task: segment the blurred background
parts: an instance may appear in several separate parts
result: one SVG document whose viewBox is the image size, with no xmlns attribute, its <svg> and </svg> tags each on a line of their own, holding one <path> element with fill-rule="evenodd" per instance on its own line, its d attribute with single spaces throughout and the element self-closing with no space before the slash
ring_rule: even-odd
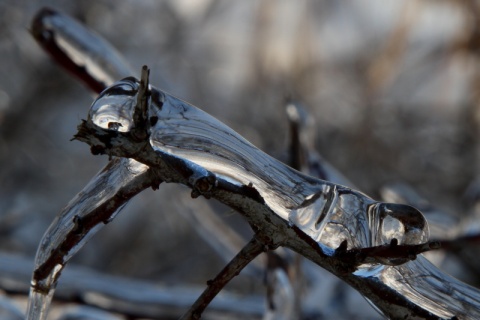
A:
<svg viewBox="0 0 480 320">
<path fill-rule="evenodd" d="M 383 185 L 400 182 L 408 184 L 431 203 L 459 221 L 466 217 L 475 222 L 475 201 L 479 199 L 480 155 L 480 91 L 480 7 L 477 1 L 390 1 L 366 0 L 351 2 L 323 1 L 246 1 L 232 2 L 212 0 L 132 1 L 94 0 L 72 1 L 0 0 L 0 251 L 3 257 L 21 257 L 32 263 L 39 240 L 56 215 L 108 161 L 107 157 L 92 156 L 86 144 L 70 140 L 76 132 L 76 126 L 85 118 L 94 96 L 87 88 L 56 65 L 29 35 L 30 20 L 41 7 L 48 6 L 71 15 L 111 42 L 138 71 L 145 64 L 151 68 L 151 83 L 199 107 L 223 121 L 268 154 L 283 160 L 287 159 L 288 131 L 285 100 L 289 96 L 301 101 L 315 122 L 315 148 L 321 155 L 354 183 L 358 189 L 376 199 L 380 198 Z M 202 198 L 193 201 L 187 188 L 165 184 L 157 191 L 148 190 L 136 197 L 117 218 L 90 241 L 70 263 L 103 273 L 169 285 L 188 284 L 201 286 L 221 269 L 223 262 L 196 231 L 184 211 L 214 210 L 222 220 L 247 238 L 250 231 L 239 215 L 230 209 Z M 334 297 L 314 297 L 319 300 L 337 299 L 339 306 L 335 311 L 317 310 L 317 319 L 331 318 L 332 314 L 351 319 L 377 318 L 375 311 L 356 312 L 367 303 L 357 293 L 339 294 L 337 289 Z M 228 289 L 239 294 L 263 293 L 262 282 L 247 276 L 234 281 Z M 477 274 L 455 266 L 448 271 L 475 285 L 480 283 Z M 21 310 L 25 306 L 24 295 L 6 290 Z"/>
</svg>

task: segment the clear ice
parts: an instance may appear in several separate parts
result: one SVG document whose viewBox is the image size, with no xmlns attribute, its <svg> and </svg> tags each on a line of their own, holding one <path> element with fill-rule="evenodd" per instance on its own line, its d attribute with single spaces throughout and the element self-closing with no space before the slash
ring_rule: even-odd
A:
<svg viewBox="0 0 480 320">
<path fill-rule="evenodd" d="M 404 205 L 383 204 L 375 201 L 355 190 L 307 176 L 289 167 L 261 151 L 224 124 L 196 107 L 153 88 L 149 113 L 150 117 L 155 116 L 159 120 L 151 127 L 150 144 L 160 154 L 168 154 L 194 163 L 218 175 L 236 181 L 240 184 L 251 185 L 258 191 L 272 210 L 282 218 L 296 225 L 316 241 L 333 249 L 337 248 L 343 240 L 347 240 L 348 248 L 359 248 L 387 244 L 395 237 L 399 244 L 418 244 L 428 241 L 428 225 L 420 212 L 411 207 Z M 130 101 L 130 111 L 126 111 L 126 104 L 120 104 L 116 115 L 119 121 L 134 108 L 134 101 L 131 97 L 131 92 L 137 90 L 138 84 L 131 79 L 127 79 L 112 87 L 112 92 L 125 91 L 123 101 Z M 98 98 L 91 111 L 90 116 L 93 121 L 97 116 L 97 112 L 109 104 L 112 97 Z M 115 116 L 103 113 L 102 117 L 110 119 Z M 108 124 L 96 123 L 106 128 Z"/>
<path fill-rule="evenodd" d="M 284 219 L 296 225 L 316 241 L 333 249 L 337 248 L 346 239 L 349 248 L 359 248 L 387 244 L 393 239 L 397 239 L 399 244 L 419 244 L 428 241 L 428 225 L 420 212 L 410 206 L 379 203 L 359 192 L 346 187 L 309 177 L 287 166 L 256 148 L 237 133 L 216 119 L 199 109 L 170 95 L 153 89 L 149 115 L 158 119 L 151 128 L 150 143 L 159 154 L 165 153 L 194 163 L 222 177 L 226 177 L 243 185 L 252 185 L 261 195 L 272 210 Z M 121 124 L 118 130 L 127 131 L 132 127 L 132 118 L 138 85 L 131 77 L 119 82 L 101 95 L 92 106 L 89 117 L 97 125 L 105 129 L 111 128 L 113 124 Z"/>
<path fill-rule="evenodd" d="M 196 107 L 153 88 L 149 116 L 159 119 L 151 128 L 150 143 L 159 154 L 168 154 L 194 163 L 218 175 L 245 185 L 251 184 L 261 195 L 272 210 L 284 219 L 296 225 L 316 241 L 333 249 L 337 248 L 346 239 L 349 248 L 359 248 L 387 244 L 393 239 L 397 239 L 399 244 L 419 244 L 428 241 L 428 225 L 420 212 L 413 208 L 405 205 L 379 203 L 359 192 L 343 186 L 309 177 L 287 166 L 259 150 L 234 131 L 216 119 Z M 119 82 L 101 95 L 92 106 L 89 117 L 94 123 L 103 128 L 108 129 L 112 123 L 121 123 L 121 130 L 128 130 L 132 125 L 132 114 L 135 106 L 138 83 L 131 78 Z"/>
</svg>

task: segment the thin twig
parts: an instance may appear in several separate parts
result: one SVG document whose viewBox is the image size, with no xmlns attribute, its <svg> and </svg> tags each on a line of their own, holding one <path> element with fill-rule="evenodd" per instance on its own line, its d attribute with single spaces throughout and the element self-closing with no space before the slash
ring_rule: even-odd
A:
<svg viewBox="0 0 480 320">
<path fill-rule="evenodd" d="M 137 95 L 137 102 L 134 111 L 133 118 L 134 126 L 131 132 L 132 136 L 138 141 L 144 141 L 148 136 L 147 120 L 148 118 L 148 103 L 150 95 L 149 82 L 149 75 L 150 71 L 148 67 L 144 65 L 141 71 L 141 78 L 139 87 Z"/>
<path fill-rule="evenodd" d="M 445 250 L 452 251 L 456 251 L 464 249 L 470 246 L 478 246 L 480 242 L 480 234 L 476 234 L 466 235 L 457 237 L 457 238 L 445 240 L 436 240 L 440 245 L 440 249 Z"/>
<path fill-rule="evenodd" d="M 150 95 L 149 88 L 149 75 L 150 71 L 148 67 L 144 65 L 141 71 L 141 78 L 139 88 L 137 95 L 137 103 L 134 111 L 133 118 L 134 124 L 136 128 L 144 128 L 147 120 L 148 103 L 148 99 Z"/>
<path fill-rule="evenodd" d="M 76 214 L 73 218 L 73 222 L 76 226 L 66 233 L 61 243 L 58 247 L 54 248 L 46 260 L 35 269 L 33 276 L 36 284 L 41 283 L 52 271 L 58 263 L 62 265 L 66 263 L 65 258 L 66 254 L 76 247 L 83 238 L 90 234 L 93 228 L 100 224 L 105 224 L 111 221 L 112 217 L 123 205 L 140 192 L 150 187 L 158 189 L 160 181 L 154 173 L 149 170 L 136 177 L 128 184 L 120 188 L 112 197 L 89 212 L 85 213 L 81 218 Z M 111 160 L 99 175 L 109 170 L 107 169 L 116 163 Z M 53 288 L 48 288 L 34 287 L 35 290 L 50 290 Z M 122 161 L 122 158 L 115 161 Z M 68 212 L 68 206 L 65 210 Z"/>
<path fill-rule="evenodd" d="M 200 319 L 204 310 L 215 297 L 224 287 L 227 283 L 240 273 L 241 270 L 260 254 L 265 251 L 266 245 L 255 235 L 247 244 L 222 270 L 214 279 L 207 282 L 207 287 L 205 290 L 186 313 L 180 318 L 181 320 Z"/>
<path fill-rule="evenodd" d="M 207 202 L 192 202 L 190 198 L 189 201 L 182 201 L 180 213 L 185 217 L 194 228 L 194 230 L 217 254 L 225 263 L 229 262 L 232 256 L 241 250 L 248 238 L 237 231 L 218 216 Z M 256 259 L 243 270 L 244 274 L 260 278 L 263 274 L 264 270 L 264 261 L 261 259 Z"/>
</svg>

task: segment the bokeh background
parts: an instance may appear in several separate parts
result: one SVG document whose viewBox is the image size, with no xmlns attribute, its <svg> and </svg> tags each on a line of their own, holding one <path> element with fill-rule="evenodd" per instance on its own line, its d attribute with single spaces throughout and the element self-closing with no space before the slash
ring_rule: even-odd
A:
<svg viewBox="0 0 480 320">
<path fill-rule="evenodd" d="M 151 83 L 203 109 L 229 125 L 261 149 L 278 159 L 286 159 L 288 131 L 285 102 L 287 96 L 303 102 L 315 123 L 315 145 L 318 152 L 368 195 L 377 198 L 383 184 L 401 181 L 410 185 L 433 204 L 460 218 L 472 212 L 478 189 L 479 163 L 480 7 L 476 1 L 390 1 L 368 0 L 350 2 L 324 1 L 260 1 L 174 0 L 170 1 L 96 0 L 70 1 L 0 0 L 0 251 L 4 254 L 24 257 L 32 261 L 42 235 L 56 215 L 109 159 L 91 155 L 87 145 L 71 140 L 94 97 L 88 89 L 58 67 L 41 49 L 29 34 L 31 17 L 45 5 L 72 15 L 112 43 L 138 71 L 144 63 L 151 68 Z M 147 191 L 136 197 L 118 217 L 91 240 L 71 262 L 108 274 L 167 284 L 202 284 L 219 270 L 223 262 L 198 234 L 182 212 L 212 207 L 222 219 L 247 237 L 250 231 L 239 216 L 228 208 L 201 199 L 191 200 L 187 188 L 164 184 L 158 191 Z M 230 290 L 245 293 L 262 291 L 262 282 L 246 278 L 233 283 Z M 359 297 L 340 301 L 345 317 L 372 317 L 376 313 L 354 314 L 355 308 L 365 302 Z M 479 279 L 464 277 L 475 285 Z M 319 319 L 329 316 L 320 310 Z"/>
</svg>

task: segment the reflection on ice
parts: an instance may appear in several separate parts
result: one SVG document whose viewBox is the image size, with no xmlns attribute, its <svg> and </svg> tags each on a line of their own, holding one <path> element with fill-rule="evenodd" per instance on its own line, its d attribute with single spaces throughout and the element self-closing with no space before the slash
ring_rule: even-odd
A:
<svg viewBox="0 0 480 320">
<path fill-rule="evenodd" d="M 90 110 L 90 115 L 94 123 L 98 126 L 105 129 L 111 129 L 113 124 L 115 126 L 117 131 L 126 132 L 130 130 L 132 123 L 133 110 L 130 106 L 135 103 L 135 96 L 136 92 L 129 81 L 121 81 L 115 86 L 115 90 L 108 89 L 102 92 L 99 97 L 100 101 L 93 104 Z"/>
</svg>

